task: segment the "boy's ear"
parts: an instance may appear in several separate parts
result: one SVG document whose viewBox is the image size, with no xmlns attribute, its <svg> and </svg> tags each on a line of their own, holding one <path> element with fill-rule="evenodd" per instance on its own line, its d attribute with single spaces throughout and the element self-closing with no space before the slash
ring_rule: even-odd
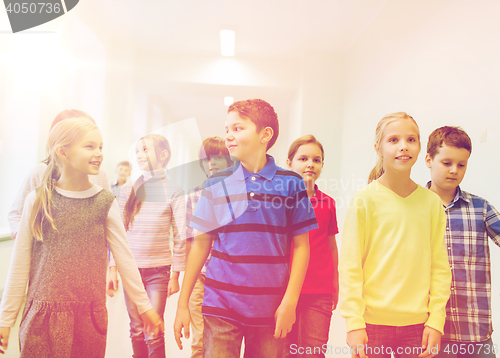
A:
<svg viewBox="0 0 500 358">
<path fill-rule="evenodd" d="M 425 161 L 426 165 L 428 168 L 432 168 L 432 159 L 429 154 L 428 152 L 425 157 Z"/>
<path fill-rule="evenodd" d="M 272 128 L 270 127 L 265 127 L 262 131 L 262 137 L 261 142 L 264 143 L 264 142 L 267 143 L 272 139 L 274 132 Z"/>
<path fill-rule="evenodd" d="M 286 162 L 289 169 L 291 169 L 291 163 L 290 159 L 287 158 Z"/>
</svg>

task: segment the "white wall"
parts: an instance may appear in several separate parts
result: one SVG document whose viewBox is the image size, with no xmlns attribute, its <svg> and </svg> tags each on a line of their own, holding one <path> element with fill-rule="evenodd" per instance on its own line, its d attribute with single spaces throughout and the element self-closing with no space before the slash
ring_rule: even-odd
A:
<svg viewBox="0 0 500 358">
<path fill-rule="evenodd" d="M 425 184 L 430 177 L 423 161 L 425 153 L 426 139 L 433 129 L 443 125 L 458 125 L 468 132 L 473 142 L 472 154 L 462 188 L 486 198 L 500 209 L 500 191 L 497 184 L 500 170 L 496 164 L 499 148 L 497 137 L 500 133 L 499 111 L 500 55 L 500 44 L 498 37 L 500 26 L 496 16 L 500 10 L 500 3 L 496 1 L 404 1 L 394 0 L 388 2 L 379 15 L 358 39 L 345 58 L 346 74 L 345 83 L 341 161 L 341 178 L 345 182 L 353 178 L 361 183 L 365 182 L 369 172 L 375 163 L 376 156 L 372 147 L 376 123 L 386 114 L 398 111 L 405 111 L 414 117 L 420 127 L 422 139 L 422 151 L 411 176 L 420 184 Z M 500 248 L 491 244 L 494 327 L 500 327 L 500 301 L 499 296 Z M 487 142 L 480 143 L 480 133 L 487 130 Z M 500 335 L 494 332 L 493 340 L 500 343 Z M 345 190 L 345 195 L 352 195 L 353 189 Z M 341 222 L 346 210 L 340 210 Z"/>
</svg>

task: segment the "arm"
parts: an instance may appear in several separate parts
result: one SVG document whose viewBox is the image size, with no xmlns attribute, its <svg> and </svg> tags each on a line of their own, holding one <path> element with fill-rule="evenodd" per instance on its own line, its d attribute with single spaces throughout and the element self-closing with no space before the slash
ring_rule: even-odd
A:
<svg viewBox="0 0 500 358">
<path fill-rule="evenodd" d="M 486 229 L 488 235 L 493 241 L 496 245 L 500 247 L 500 215 L 498 211 L 490 204 L 485 200 L 484 218 Z"/>
<path fill-rule="evenodd" d="M 451 278 L 452 279 L 444 237 L 446 225 L 446 215 L 440 202 L 432 213 L 431 220 L 433 220 L 432 225 L 431 250 L 431 279 L 429 295 L 429 317 L 426 323 L 422 339 L 422 347 L 424 351 L 419 357 L 427 357 L 431 358 L 437 356 L 441 341 L 441 337 L 443 333 L 446 313 L 445 308 L 450 295 Z"/>
<path fill-rule="evenodd" d="M 157 313 L 153 310 L 150 302 L 143 285 L 139 271 L 127 241 L 126 234 L 119 212 L 118 203 L 114 200 L 108 214 L 106 225 L 106 237 L 112 253 L 116 261 L 116 266 L 122 277 L 124 287 L 129 297 L 136 306 L 144 322 L 146 332 L 152 331 L 154 335 L 163 330 L 163 322 Z"/>
<path fill-rule="evenodd" d="M 439 207 L 434 208 L 431 212 L 432 227 L 431 248 L 431 274 L 429 296 L 429 317 L 424 325 L 443 333 L 446 313 L 445 309 L 450 295 L 450 289 L 452 277 L 444 237 L 446 225 L 446 215 L 439 201 Z"/>
<path fill-rule="evenodd" d="M 47 166 L 44 164 L 40 163 L 32 169 L 24 180 L 19 190 L 15 200 L 8 214 L 8 219 L 12 238 L 15 239 L 17 234 L 19 230 L 23 208 L 27 197 L 41 182 L 44 173 Z"/>
<path fill-rule="evenodd" d="M 179 194 L 173 197 L 171 206 L 172 214 L 172 219 L 171 224 L 174 237 L 173 238 L 174 243 L 173 252 L 173 259 L 172 274 L 168 286 L 168 297 L 175 293 L 179 292 L 179 284 L 178 280 L 179 276 L 179 272 L 185 270 L 186 256 L 186 205 L 184 192 L 180 192 Z"/>
<path fill-rule="evenodd" d="M 275 313 L 275 317 L 276 325 L 274 337 L 277 338 L 284 338 L 291 330 L 296 318 L 296 312 L 295 312 L 300 293 L 307 269 L 309 261 L 310 250 L 309 243 L 309 233 L 308 232 L 293 236 L 293 255 L 289 282 L 284 296 L 279 307 L 278 308 Z"/>
<path fill-rule="evenodd" d="M 117 270 L 116 265 L 112 251 L 111 250 L 109 257 L 109 268 L 106 285 L 106 291 L 109 297 L 114 297 L 114 293 L 118 288 Z M 120 194 L 116 199 L 117 204 L 118 203 L 120 222 L 124 223 L 124 216 L 123 212 L 127 201 L 131 193 L 132 187 L 122 187 Z M 98 176 L 92 176 L 96 178 L 100 176 Z M 121 226 L 123 227 L 123 223 Z"/>
<path fill-rule="evenodd" d="M 7 349 L 10 330 L 14 325 L 23 301 L 25 294 L 30 272 L 33 238 L 30 227 L 30 222 L 31 212 L 36 195 L 33 191 L 26 199 L 17 237 L 15 241 L 11 260 L 2 299 L 0 303 L 0 343 L 3 348 Z"/>
<path fill-rule="evenodd" d="M 328 244 L 332 255 L 334 275 L 334 283 L 333 283 L 335 291 L 334 296 L 334 303 L 332 308 L 332 312 L 337 306 L 339 295 L 339 285 L 338 262 L 338 249 L 337 247 L 335 235 L 328 235 Z"/>
<path fill-rule="evenodd" d="M 362 261 L 364 253 L 366 218 L 366 210 L 363 197 L 354 197 L 351 202 L 347 211 L 344 226 L 341 251 L 339 261 L 339 289 L 341 299 L 339 305 L 340 314 L 346 319 L 347 331 L 351 331 L 366 328 L 365 322 L 363 318 L 365 307 L 363 296 L 363 286 L 364 278 Z"/>
<path fill-rule="evenodd" d="M 189 339 L 190 333 L 189 329 L 190 319 L 190 315 L 188 307 L 188 302 L 198 276 L 212 248 L 212 244 L 213 236 L 209 234 L 201 233 L 196 236 L 191 248 L 187 263 L 184 277 L 178 303 L 174 325 L 174 334 L 179 350 L 183 348 L 181 340 L 182 334 L 182 330 L 184 327 L 184 336 Z"/>
</svg>

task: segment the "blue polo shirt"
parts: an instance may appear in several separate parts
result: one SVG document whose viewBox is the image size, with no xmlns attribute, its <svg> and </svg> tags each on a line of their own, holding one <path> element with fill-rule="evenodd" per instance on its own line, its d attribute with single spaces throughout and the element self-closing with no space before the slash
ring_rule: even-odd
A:
<svg viewBox="0 0 500 358">
<path fill-rule="evenodd" d="M 280 304 L 288 285 L 289 273 L 290 248 L 293 236 L 301 234 L 317 228 L 316 218 L 305 188 L 305 184 L 300 174 L 277 167 L 272 156 L 267 155 L 267 165 L 257 173 L 249 173 L 238 160 L 233 167 L 214 173 L 206 182 L 191 222 L 193 228 L 206 233 L 217 234 L 207 269 L 202 314 L 233 320 L 247 326 L 261 326 L 274 325 L 274 314 Z"/>
</svg>

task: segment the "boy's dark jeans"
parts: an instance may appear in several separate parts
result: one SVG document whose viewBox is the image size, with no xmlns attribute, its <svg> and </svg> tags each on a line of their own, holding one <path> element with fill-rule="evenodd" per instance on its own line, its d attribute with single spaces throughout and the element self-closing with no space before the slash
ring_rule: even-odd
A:
<svg viewBox="0 0 500 358">
<path fill-rule="evenodd" d="M 391 326 L 366 324 L 366 331 L 368 338 L 368 343 L 364 353 L 371 358 L 391 358 L 390 352 L 393 351 L 396 358 L 416 358 L 424 351 L 421 347 L 424 328 L 424 324 L 420 324 L 407 326 Z"/>
<path fill-rule="evenodd" d="M 291 331 L 287 336 L 283 356 L 284 358 L 295 357 L 325 357 L 325 352 L 328 351 L 327 346 L 334 299 L 332 294 L 301 294 L 297 305 L 296 314 L 296 321 Z"/>
<path fill-rule="evenodd" d="M 204 315 L 203 358 L 239 358 L 243 337 L 245 337 L 245 358 L 280 358 L 282 355 L 285 338 L 274 339 L 275 326 L 253 327 L 245 326 L 233 321 L 211 316 Z"/>
</svg>

